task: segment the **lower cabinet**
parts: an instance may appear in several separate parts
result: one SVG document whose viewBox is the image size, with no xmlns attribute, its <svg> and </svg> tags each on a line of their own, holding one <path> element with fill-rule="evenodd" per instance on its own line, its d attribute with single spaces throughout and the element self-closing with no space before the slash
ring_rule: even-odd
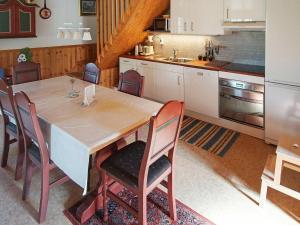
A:
<svg viewBox="0 0 300 225">
<path fill-rule="evenodd" d="M 184 101 L 184 83 L 183 74 L 169 71 L 159 70 L 155 70 L 156 82 L 156 88 L 155 99 L 159 101 L 164 103 L 169 101 L 171 100 L 175 100 Z"/>
<path fill-rule="evenodd" d="M 219 102 L 218 79 L 218 72 L 181 66 L 140 60 L 136 60 L 124 58 L 120 58 L 120 72 L 125 72 L 131 69 L 135 70 L 144 76 L 144 97 L 164 103 L 173 100 L 185 101 L 186 109 L 198 113 L 212 117 L 219 117 Z"/>
<path fill-rule="evenodd" d="M 218 71 L 213 71 L 184 67 L 184 81 L 185 99 L 186 109 L 205 115 L 218 118 L 219 116 L 219 102 L 218 79 Z"/>
<path fill-rule="evenodd" d="M 124 58 L 120 58 L 119 61 L 119 72 L 122 73 L 123 73 L 129 70 L 136 70 L 136 60 L 128 59 Z"/>
<path fill-rule="evenodd" d="M 153 63 L 144 61 L 139 61 L 141 62 L 137 62 L 137 72 L 143 76 L 144 76 L 144 97 L 147 98 L 155 100 L 156 87 L 155 82 L 155 71 L 153 68 Z"/>
</svg>

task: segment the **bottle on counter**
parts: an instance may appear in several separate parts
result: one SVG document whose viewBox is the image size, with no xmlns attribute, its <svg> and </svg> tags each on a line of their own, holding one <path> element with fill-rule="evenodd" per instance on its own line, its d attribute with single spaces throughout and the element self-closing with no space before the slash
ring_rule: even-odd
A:
<svg viewBox="0 0 300 225">
<path fill-rule="evenodd" d="M 135 56 L 138 56 L 139 54 L 139 46 L 137 44 L 135 47 Z"/>
</svg>

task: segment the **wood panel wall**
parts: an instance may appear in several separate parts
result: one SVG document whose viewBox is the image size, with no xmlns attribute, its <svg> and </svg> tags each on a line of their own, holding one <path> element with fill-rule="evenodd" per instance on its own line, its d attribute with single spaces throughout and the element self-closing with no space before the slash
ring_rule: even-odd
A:
<svg viewBox="0 0 300 225">
<path fill-rule="evenodd" d="M 97 48 L 96 44 L 85 44 L 83 45 L 60 46 L 54 47 L 32 48 L 33 56 L 33 61 L 41 64 L 42 79 L 46 79 L 63 75 L 67 73 L 82 72 L 83 70 L 83 65 L 89 62 L 95 62 L 97 57 Z M 19 48 L 14 50 L 0 50 L 0 67 L 5 69 L 6 74 L 10 74 L 10 69 L 13 65 L 17 64 L 17 57 L 19 53 Z"/>
</svg>

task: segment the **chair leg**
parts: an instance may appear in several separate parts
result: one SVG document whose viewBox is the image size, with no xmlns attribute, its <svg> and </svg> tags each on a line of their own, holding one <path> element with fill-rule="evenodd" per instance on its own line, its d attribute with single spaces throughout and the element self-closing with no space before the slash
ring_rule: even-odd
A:
<svg viewBox="0 0 300 225">
<path fill-rule="evenodd" d="M 31 182 L 33 170 L 33 164 L 31 160 L 31 159 L 27 158 L 29 157 L 27 155 L 26 163 L 25 172 L 25 176 L 23 188 L 23 192 L 22 199 L 25 200 L 27 199 L 30 189 Z"/>
<path fill-rule="evenodd" d="M 176 221 L 177 219 L 176 205 L 176 201 L 174 193 L 174 176 L 173 171 L 168 177 L 168 201 L 169 205 L 170 217 L 173 221 Z"/>
<path fill-rule="evenodd" d="M 49 168 L 43 168 L 42 170 L 42 174 L 41 191 L 40 203 L 39 212 L 39 223 L 43 223 L 45 221 L 46 217 L 47 209 L 48 205 L 49 193 L 50 186 L 49 185 Z"/>
<path fill-rule="evenodd" d="M 136 130 L 135 135 L 135 140 L 138 141 L 139 139 L 139 132 L 140 131 Z"/>
<path fill-rule="evenodd" d="M 147 196 L 145 192 L 143 191 L 139 193 L 138 198 L 138 224 L 141 225 L 147 225 Z"/>
<path fill-rule="evenodd" d="M 103 216 L 103 221 L 106 222 L 108 221 L 108 215 L 107 198 L 107 177 L 106 172 L 102 171 L 102 179 L 103 187 L 102 191 L 103 199 L 103 209 L 104 213 Z"/>
<path fill-rule="evenodd" d="M 4 146 L 1 162 L 1 167 L 3 168 L 7 166 L 8 155 L 9 151 L 10 143 L 9 145 L 10 138 L 9 133 L 8 135 L 5 131 L 4 138 Z"/>
<path fill-rule="evenodd" d="M 25 155 L 25 150 L 23 139 L 19 137 L 18 140 L 18 153 L 16 166 L 15 175 L 15 180 L 18 180 L 22 178 L 23 168 L 24 161 Z"/>
<path fill-rule="evenodd" d="M 91 170 L 93 166 L 93 157 L 91 154 L 89 157 L 88 175 L 88 181 L 87 185 L 88 193 L 91 189 Z"/>
</svg>

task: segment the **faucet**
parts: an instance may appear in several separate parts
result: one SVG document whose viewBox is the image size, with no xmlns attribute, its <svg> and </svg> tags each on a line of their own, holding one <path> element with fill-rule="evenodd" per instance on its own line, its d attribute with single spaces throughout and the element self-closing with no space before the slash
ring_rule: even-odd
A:
<svg viewBox="0 0 300 225">
<path fill-rule="evenodd" d="M 177 57 L 178 49 L 173 49 L 173 59 L 174 61 Z"/>
</svg>

